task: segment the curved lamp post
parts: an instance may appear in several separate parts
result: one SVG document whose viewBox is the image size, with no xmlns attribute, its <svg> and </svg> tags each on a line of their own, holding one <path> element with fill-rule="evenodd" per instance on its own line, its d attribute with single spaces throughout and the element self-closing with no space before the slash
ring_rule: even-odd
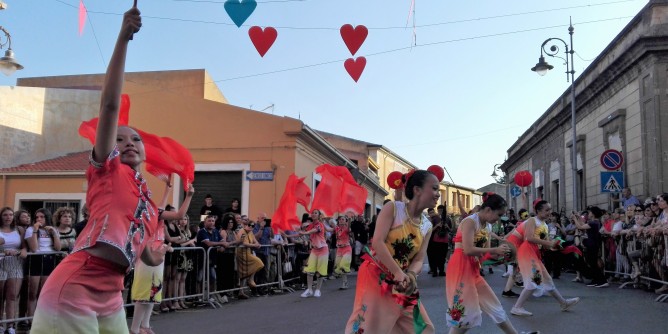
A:
<svg viewBox="0 0 668 334">
<path fill-rule="evenodd" d="M 574 60 L 573 37 L 574 29 L 571 21 L 568 29 L 570 37 L 570 48 L 568 43 L 562 39 L 558 38 L 550 38 L 544 41 L 541 46 L 541 55 L 537 64 L 531 70 L 542 76 L 555 67 L 546 62 L 544 54 L 551 57 L 559 58 L 565 61 L 567 82 L 569 81 L 570 74 L 571 92 L 571 115 L 572 137 L 572 163 L 573 195 L 573 210 L 578 211 L 577 172 L 577 148 L 576 143 L 577 139 L 576 132 L 576 109 L 574 76 L 575 72 L 574 67 Z M 565 50 L 565 58 L 558 56 L 560 50 L 558 44 L 552 44 L 547 50 L 546 47 L 550 42 L 554 43 L 557 41 L 563 43 Z"/>
<path fill-rule="evenodd" d="M 8 46 L 4 56 L 0 58 L 0 71 L 7 76 L 12 75 L 15 71 L 20 70 L 24 68 L 14 57 L 14 53 L 11 47 L 11 36 L 7 30 L 4 27 L 0 26 L 0 32 L 4 33 L 4 39 L 1 33 L 0 36 L 0 50 L 6 46 Z"/>
</svg>

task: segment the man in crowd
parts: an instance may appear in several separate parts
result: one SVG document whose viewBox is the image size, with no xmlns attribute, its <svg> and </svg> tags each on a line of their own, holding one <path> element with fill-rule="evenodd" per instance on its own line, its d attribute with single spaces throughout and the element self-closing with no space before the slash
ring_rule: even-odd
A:
<svg viewBox="0 0 668 334">
<path fill-rule="evenodd" d="M 253 232 L 257 241 L 263 246 L 255 251 L 256 255 L 264 263 L 264 268 L 256 274 L 256 282 L 259 284 L 267 283 L 267 280 L 270 268 L 270 249 L 271 241 L 273 237 L 272 229 L 267 223 L 267 217 L 265 213 L 259 213 Z M 259 294 L 265 294 L 264 289 L 260 289 Z M 244 220 L 242 215 L 242 220 Z"/>
<path fill-rule="evenodd" d="M 220 208 L 214 204 L 213 203 L 213 199 L 211 194 L 207 194 L 205 198 L 205 205 L 201 207 L 200 213 L 200 217 L 202 217 L 206 219 L 205 217 L 211 215 L 216 217 L 215 220 L 216 225 L 218 225 L 219 224 L 222 217 L 222 212 Z"/>
<path fill-rule="evenodd" d="M 621 208 L 623 209 L 628 208 L 629 205 L 633 205 L 638 206 L 640 205 L 640 201 L 633 195 L 630 188 L 627 187 L 622 189 L 622 196 L 618 199 L 613 199 L 613 202 L 617 203 L 621 203 Z"/>
<path fill-rule="evenodd" d="M 354 256 L 352 267 L 356 270 L 358 270 L 360 259 L 361 254 L 363 249 L 366 245 L 368 241 L 368 228 L 365 223 L 363 215 L 358 215 L 355 219 L 351 224 L 351 230 L 353 233 L 354 241 L 355 239 Z"/>
<path fill-rule="evenodd" d="M 205 248 L 204 249 L 206 253 L 210 247 L 223 246 L 223 244 L 219 230 L 215 228 L 215 225 L 217 217 L 213 215 L 207 215 L 204 222 L 204 228 L 200 229 L 197 235 L 197 246 Z M 217 279 L 215 267 L 217 250 L 211 250 L 209 253 L 209 291 L 215 291 Z M 203 282 L 205 271 L 203 259 L 199 266 L 198 279 L 198 285 Z M 225 296 L 221 297 L 218 295 L 213 295 L 218 299 L 217 302 L 226 303 L 227 299 Z M 235 273 L 227 273 L 231 275 Z"/>
</svg>

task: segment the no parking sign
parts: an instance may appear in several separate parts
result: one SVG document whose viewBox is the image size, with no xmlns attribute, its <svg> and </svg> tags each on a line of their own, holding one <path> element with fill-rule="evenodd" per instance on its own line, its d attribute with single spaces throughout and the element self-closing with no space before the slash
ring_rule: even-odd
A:
<svg viewBox="0 0 668 334">
<path fill-rule="evenodd" d="M 614 171 L 620 169 L 623 163 L 623 156 L 621 152 L 613 149 L 608 150 L 604 151 L 600 158 L 600 162 L 603 168 L 609 171 Z"/>
</svg>

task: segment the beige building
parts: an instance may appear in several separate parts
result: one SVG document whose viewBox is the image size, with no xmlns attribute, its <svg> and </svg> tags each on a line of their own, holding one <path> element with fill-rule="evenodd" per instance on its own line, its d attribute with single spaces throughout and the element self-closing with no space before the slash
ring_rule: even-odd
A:
<svg viewBox="0 0 668 334">
<path fill-rule="evenodd" d="M 172 137 L 190 150 L 196 163 L 195 196 L 189 213 L 192 218 L 198 217 L 205 194 L 212 194 L 217 205 L 225 210 L 233 198 L 240 198 L 242 212 L 253 218 L 263 211 L 270 215 L 277 207 L 288 177 L 292 172 L 305 179 L 313 190 L 320 176 L 314 173 L 316 166 L 325 163 L 348 167 L 354 172 L 358 166 L 300 120 L 272 115 L 230 105 L 203 69 L 180 71 L 128 73 L 123 91 L 131 97 L 130 125 L 155 134 Z M 0 169 L 2 194 L 0 205 L 16 208 L 50 206 L 66 204 L 78 207 L 85 202 L 86 184 L 84 174 L 90 144 L 77 135 L 78 124 L 97 115 L 103 75 L 79 75 L 73 76 L 19 79 L 17 87 L 0 87 L 0 138 L 4 145 L 0 146 Z M 354 173 L 358 182 L 368 190 L 367 207 L 374 207 L 383 201 L 387 193 L 376 179 L 363 173 Z M 158 199 L 162 196 L 164 187 L 159 180 L 149 177 L 149 185 Z M 170 204 L 180 203 L 180 190 L 171 195 Z"/>
<path fill-rule="evenodd" d="M 318 131 L 319 134 L 360 167 L 360 171 L 366 173 L 368 177 L 375 179 L 388 193 L 385 199 L 392 199 L 394 196 L 394 190 L 390 188 L 387 182 L 387 176 L 394 171 L 405 173 L 413 169 L 421 168 L 425 170 L 428 166 L 417 167 L 402 157 L 383 145 L 371 143 L 321 131 Z M 459 190 L 462 205 L 466 211 L 470 210 L 476 205 L 481 204 L 481 198 L 480 193 L 470 188 L 442 181 L 440 187 L 441 196 L 438 204 L 446 203 L 448 212 L 459 213 L 457 198 L 457 191 Z M 380 210 L 380 205 L 375 207 L 377 211 Z"/>
<path fill-rule="evenodd" d="M 604 171 L 599 160 L 602 153 L 609 148 L 623 152 L 624 162 L 621 169 L 624 173 L 624 184 L 631 188 L 632 192 L 641 198 L 667 191 L 665 181 L 668 176 L 668 102 L 665 98 L 668 84 L 668 0 L 651 0 L 575 81 L 577 115 L 576 120 L 577 139 L 575 145 L 577 160 L 572 162 L 572 148 L 570 90 L 564 92 L 508 150 L 508 159 L 501 167 L 510 177 L 510 182 L 517 171 L 528 170 L 534 175 L 534 181 L 529 190 L 529 203 L 539 197 L 550 201 L 554 210 L 569 212 L 574 208 L 581 209 L 588 205 L 596 205 L 606 209 L 612 206 L 610 195 L 601 192 L 600 172 Z M 573 189 L 573 163 L 576 167 L 576 189 Z M 573 191 L 577 191 L 578 203 L 573 204 Z M 513 200 L 513 206 L 519 208 L 525 206 Z"/>
</svg>

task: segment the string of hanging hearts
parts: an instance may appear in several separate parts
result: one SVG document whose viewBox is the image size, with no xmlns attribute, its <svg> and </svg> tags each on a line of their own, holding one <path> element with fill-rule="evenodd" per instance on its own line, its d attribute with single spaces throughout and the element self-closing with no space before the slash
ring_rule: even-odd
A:
<svg viewBox="0 0 668 334">
<path fill-rule="evenodd" d="M 227 0 L 224 4 L 224 9 L 235 24 L 240 28 L 256 9 L 258 3 L 254 0 Z M 273 27 L 268 27 L 262 28 L 258 26 L 252 26 L 248 32 L 251 41 L 262 58 L 267 53 L 278 37 L 278 31 Z M 368 33 L 368 29 L 363 25 L 353 26 L 349 24 L 345 24 L 340 29 L 341 37 L 353 57 L 366 40 Z M 358 82 L 366 66 L 366 57 L 358 57 L 356 58 L 349 58 L 344 61 L 344 68 L 355 82 Z"/>
<path fill-rule="evenodd" d="M 249 38 L 261 57 L 265 55 L 274 44 L 278 36 L 278 31 L 273 27 L 268 26 L 264 28 L 257 26 L 252 26 L 248 31 Z M 257 7 L 257 0 L 226 0 L 223 7 L 236 26 L 240 28 L 243 24 L 253 13 Z M 351 24 L 344 24 L 340 29 L 341 36 L 345 44 L 353 57 L 364 43 L 368 35 L 368 29 L 363 25 L 352 26 Z M 362 56 L 354 58 L 349 58 L 344 61 L 344 67 L 347 72 L 354 81 L 358 82 L 366 66 L 367 61 L 365 57 Z M 82 34 L 87 16 L 87 10 L 82 0 L 79 1 L 79 35 Z"/>
</svg>

